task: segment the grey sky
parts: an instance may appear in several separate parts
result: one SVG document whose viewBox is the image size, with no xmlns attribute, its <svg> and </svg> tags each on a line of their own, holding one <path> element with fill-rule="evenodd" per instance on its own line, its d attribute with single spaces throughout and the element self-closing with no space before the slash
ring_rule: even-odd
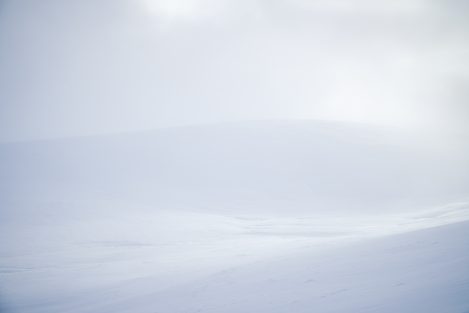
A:
<svg viewBox="0 0 469 313">
<path fill-rule="evenodd" d="M 335 119 L 450 132 L 466 132 L 469 118 L 469 33 L 467 1 L 447 0 L 382 0 L 259 0 L 255 1 L 235 0 L 89 0 L 75 1 L 53 0 L 3 0 L 0 9 L 0 140 L 4 141 L 92 134 L 212 122 L 270 118 Z"/>
</svg>

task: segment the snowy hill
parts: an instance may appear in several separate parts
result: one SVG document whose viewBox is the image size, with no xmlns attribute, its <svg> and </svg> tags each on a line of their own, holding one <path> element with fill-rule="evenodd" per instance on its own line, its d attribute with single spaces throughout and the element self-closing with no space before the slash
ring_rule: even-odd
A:
<svg viewBox="0 0 469 313">
<path fill-rule="evenodd" d="M 90 310 L 85 312 L 205 312 L 209 313 L 222 312 L 226 313 L 237 312 L 331 312 L 375 312 L 386 313 L 401 312 L 454 313 L 469 312 L 469 223 L 465 222 L 437 228 L 362 242 L 344 247 L 340 245 L 326 251 L 317 252 L 310 248 L 296 254 L 228 270 L 192 283 L 127 301 L 119 301 L 115 304 L 96 310 Z"/>
<path fill-rule="evenodd" d="M 396 211 L 444 205 L 451 202 L 467 200 L 469 164 L 466 152 L 450 153 L 439 143 L 401 133 L 352 124 L 300 121 L 272 121 L 176 128 L 128 134 L 0 145 L 1 169 L 4 178 L 1 197 L 17 203 L 25 200 L 24 193 L 30 198 L 65 202 L 70 198 L 118 198 L 162 208 L 178 208 L 199 209 L 203 211 L 244 213 L 263 212 L 282 214 L 301 214 L 315 212 L 371 212 Z"/>
<path fill-rule="evenodd" d="M 404 229 L 394 229 L 385 236 L 377 234 L 376 229 L 391 224 L 374 221 L 353 225 L 368 232 L 363 234 L 346 226 L 321 220 L 311 221 L 281 221 L 233 219 L 199 214 L 178 214 L 173 212 L 154 216 L 115 217 L 104 220 L 70 223 L 54 229 L 32 230 L 35 242 L 27 252 L 2 254 L 0 258 L 0 272 L 4 311 L 8 313 L 79 313 L 222 312 L 351 312 L 440 312 L 457 313 L 469 311 L 469 274 L 469 223 L 465 222 L 399 234 Z M 297 232 L 298 228 L 309 229 L 309 233 Z M 289 227 L 290 235 L 285 234 L 285 226 Z M 16 244 L 23 243 L 15 237 Z"/>
<path fill-rule="evenodd" d="M 385 312 L 465 312 L 469 310 L 465 295 L 468 289 L 467 223 L 457 223 L 469 219 L 469 157 L 458 141 L 445 141 L 360 125 L 305 121 L 265 121 L 175 128 L 136 133 L 4 144 L 0 144 L 0 311 L 9 313 L 204 312 Z"/>
</svg>

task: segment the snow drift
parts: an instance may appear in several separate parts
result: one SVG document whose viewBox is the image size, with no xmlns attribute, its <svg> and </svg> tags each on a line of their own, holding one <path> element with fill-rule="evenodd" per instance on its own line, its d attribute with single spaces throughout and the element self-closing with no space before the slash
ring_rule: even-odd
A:
<svg viewBox="0 0 469 313">
<path fill-rule="evenodd" d="M 202 312 L 397 312 L 466 312 L 469 308 L 466 298 L 468 283 L 467 223 L 455 224 L 469 218 L 469 159 L 465 144 L 456 138 L 430 138 L 361 125 L 305 121 L 264 121 L 164 129 L 137 133 L 0 144 L 0 310 L 7 313 Z M 419 230 L 445 224 L 452 225 L 426 230 Z"/>
</svg>

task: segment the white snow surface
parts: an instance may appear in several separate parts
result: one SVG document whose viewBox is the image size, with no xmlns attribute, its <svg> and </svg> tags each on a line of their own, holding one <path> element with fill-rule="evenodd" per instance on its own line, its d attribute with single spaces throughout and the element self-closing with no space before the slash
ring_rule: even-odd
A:
<svg viewBox="0 0 469 313">
<path fill-rule="evenodd" d="M 180 128 L 121 135 L 6 144 L 0 145 L 1 168 L 0 213 L 0 313 L 132 312 L 136 313 L 243 312 L 269 313 L 282 312 L 380 312 L 426 312 L 469 313 L 469 209 L 468 188 L 469 164 L 466 150 L 456 142 L 439 142 L 368 127 L 334 123 L 276 121 Z"/>
<path fill-rule="evenodd" d="M 442 218 L 415 216 L 394 219 L 286 218 L 232 217 L 174 211 L 143 215 L 118 216 L 66 223 L 59 226 L 37 225 L 19 238 L 7 238 L 24 249 L 3 250 L 0 259 L 0 273 L 5 312 L 312 312 L 465 312 L 469 311 L 469 223 L 455 221 L 468 218 L 468 205 L 453 212 L 455 216 Z"/>
</svg>

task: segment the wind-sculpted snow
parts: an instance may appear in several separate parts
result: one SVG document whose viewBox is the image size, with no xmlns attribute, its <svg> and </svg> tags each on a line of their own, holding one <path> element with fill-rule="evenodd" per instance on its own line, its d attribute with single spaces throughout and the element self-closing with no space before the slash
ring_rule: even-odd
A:
<svg viewBox="0 0 469 313">
<path fill-rule="evenodd" d="M 154 214 L 119 215 L 65 223 L 60 225 L 37 225 L 24 234 L 1 240 L 0 271 L 3 298 L 7 313 L 68 312 L 118 313 L 122 312 L 310 312 L 311 308 L 318 312 L 464 312 L 469 309 L 467 294 L 469 290 L 469 225 L 440 217 L 426 218 L 415 216 L 388 218 L 274 218 L 243 216 L 234 217 L 173 211 Z M 458 214 L 460 219 L 468 219 L 469 211 L 467 207 Z M 421 230 L 439 224 L 448 225 Z"/>
<path fill-rule="evenodd" d="M 395 312 L 410 313 L 418 312 L 437 313 L 443 312 L 452 313 L 469 312 L 469 222 L 443 227 L 354 244 L 318 253 L 311 248 L 293 255 L 227 270 L 199 281 L 128 301 L 123 301 L 105 309 L 116 312 L 234 312 L 299 312 L 370 312 L 391 313 Z"/>
<path fill-rule="evenodd" d="M 112 313 L 253 312 L 259 313 L 292 312 L 435 312 L 462 313 L 468 311 L 468 272 L 467 223 L 458 223 L 469 219 L 469 165 L 467 152 L 459 140 L 426 140 L 422 137 L 370 127 L 333 123 L 277 121 L 176 128 L 129 134 L 4 144 L 0 145 L 0 313 Z"/>
</svg>

